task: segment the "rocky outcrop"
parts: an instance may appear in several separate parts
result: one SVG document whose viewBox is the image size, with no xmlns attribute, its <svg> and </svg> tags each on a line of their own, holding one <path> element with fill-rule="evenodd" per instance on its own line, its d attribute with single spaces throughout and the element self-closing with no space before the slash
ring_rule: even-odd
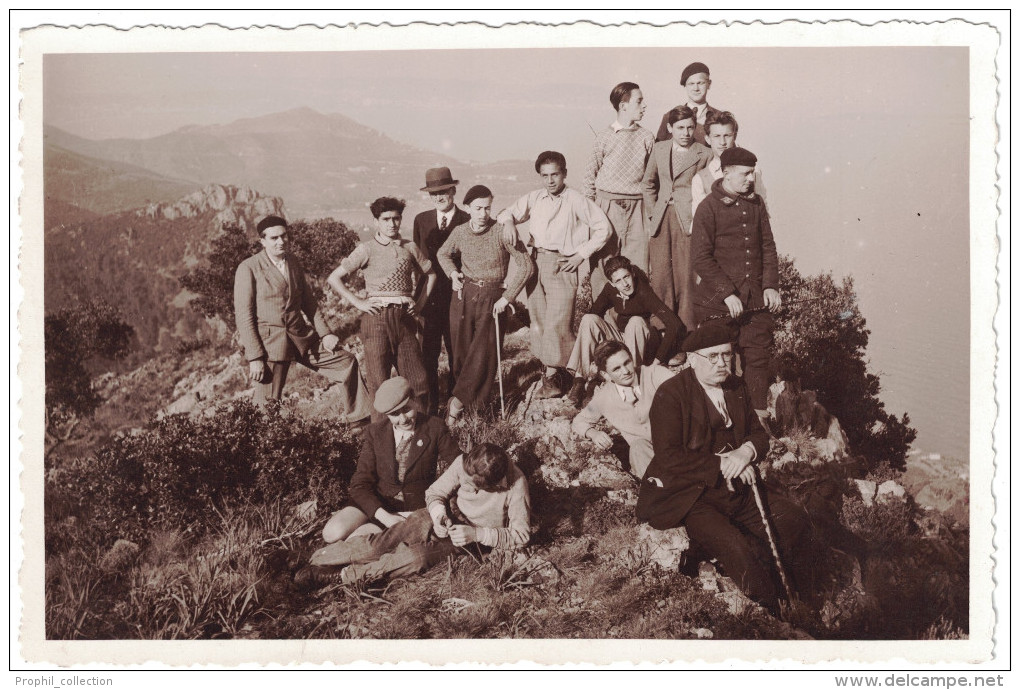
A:
<svg viewBox="0 0 1020 690">
<path fill-rule="evenodd" d="M 211 184 L 174 202 L 152 203 L 137 212 L 138 215 L 156 219 L 172 220 L 199 216 L 214 213 L 214 222 L 218 225 L 225 223 L 236 224 L 252 232 L 259 219 L 267 215 L 283 215 L 283 202 L 279 197 L 264 196 L 247 186 L 239 186 Z"/>
</svg>

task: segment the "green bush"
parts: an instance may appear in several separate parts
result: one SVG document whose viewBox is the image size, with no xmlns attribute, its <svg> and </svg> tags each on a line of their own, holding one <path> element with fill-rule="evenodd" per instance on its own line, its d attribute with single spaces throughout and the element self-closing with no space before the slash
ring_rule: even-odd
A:
<svg viewBox="0 0 1020 690">
<path fill-rule="evenodd" d="M 346 495 L 348 482 L 354 470 L 360 443 L 347 425 L 331 420 L 306 420 L 273 406 L 266 412 L 247 402 L 234 402 L 217 407 L 210 415 L 196 420 L 182 414 L 165 417 L 143 433 L 118 437 L 91 457 L 75 463 L 53 476 L 50 490 L 77 498 L 79 511 L 88 514 L 89 527 L 105 534 L 110 542 L 119 537 L 138 539 L 151 529 L 184 529 L 201 533 L 219 510 L 246 502 L 264 503 L 282 499 L 297 503 L 316 498 L 321 506 L 338 506 Z"/>
</svg>

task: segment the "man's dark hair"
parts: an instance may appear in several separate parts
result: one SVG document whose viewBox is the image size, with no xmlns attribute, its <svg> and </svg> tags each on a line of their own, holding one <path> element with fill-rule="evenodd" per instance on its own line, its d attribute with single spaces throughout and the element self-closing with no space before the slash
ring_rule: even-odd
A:
<svg viewBox="0 0 1020 690">
<path fill-rule="evenodd" d="M 619 110 L 620 103 L 625 102 L 629 102 L 631 93 L 636 89 L 640 88 L 638 84 L 631 82 L 623 82 L 616 85 L 612 90 L 610 94 L 610 101 L 615 110 Z"/>
<path fill-rule="evenodd" d="M 704 125 L 706 136 L 710 133 L 711 125 L 718 125 L 722 126 L 731 125 L 735 136 L 738 132 L 738 124 L 732 113 L 728 111 L 710 111 L 706 118 Z"/>
<path fill-rule="evenodd" d="M 626 352 L 630 354 L 629 350 L 622 342 L 614 340 L 607 340 L 599 344 L 595 349 L 593 355 L 593 361 L 598 372 L 605 372 L 608 359 L 620 352 Z"/>
<path fill-rule="evenodd" d="M 621 269 L 626 269 L 633 278 L 635 275 L 635 267 L 627 257 L 619 255 L 610 258 L 605 261 L 603 268 L 604 273 L 607 279 L 611 280 L 614 273 Z"/>
<path fill-rule="evenodd" d="M 540 173 L 543 165 L 551 163 L 557 164 L 564 173 L 567 173 L 566 160 L 563 154 L 556 151 L 543 151 L 537 158 L 535 164 L 535 169 L 536 173 Z"/>
<path fill-rule="evenodd" d="M 491 490 L 508 474 L 511 461 L 507 453 L 501 448 L 490 443 L 479 443 L 463 457 L 463 466 L 466 473 L 472 477 L 478 489 L 483 490 Z"/>
<path fill-rule="evenodd" d="M 695 115 L 693 110 L 688 106 L 682 105 L 670 110 L 668 117 L 668 124 L 672 125 L 679 121 L 687 119 L 695 120 Z"/>
<path fill-rule="evenodd" d="M 377 198 L 370 206 L 370 209 L 374 218 L 378 219 L 383 212 L 395 211 L 402 216 L 406 204 L 403 200 L 392 197 L 384 197 Z"/>
</svg>

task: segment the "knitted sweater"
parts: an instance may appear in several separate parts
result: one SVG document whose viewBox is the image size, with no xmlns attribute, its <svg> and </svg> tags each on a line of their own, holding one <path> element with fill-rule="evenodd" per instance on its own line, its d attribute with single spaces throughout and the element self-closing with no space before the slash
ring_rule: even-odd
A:
<svg viewBox="0 0 1020 690">
<path fill-rule="evenodd" d="M 518 269 L 514 274 L 513 279 L 506 287 L 503 295 L 508 301 L 512 301 L 535 272 L 534 262 L 518 241 L 512 246 L 504 242 L 502 225 L 491 221 L 488 227 L 480 233 L 474 231 L 471 222 L 456 226 L 438 252 L 438 261 L 443 272 L 449 275 L 458 270 L 453 257 L 459 256 L 462 272 L 467 279 L 478 282 L 501 284 L 506 280 L 511 254 Z"/>
<path fill-rule="evenodd" d="M 639 126 L 617 131 L 610 126 L 596 133 L 592 152 L 587 163 L 583 180 L 583 192 L 590 200 L 596 197 L 596 190 L 615 196 L 631 198 L 642 198 L 642 181 L 647 160 L 656 138 L 647 130 Z"/>
</svg>

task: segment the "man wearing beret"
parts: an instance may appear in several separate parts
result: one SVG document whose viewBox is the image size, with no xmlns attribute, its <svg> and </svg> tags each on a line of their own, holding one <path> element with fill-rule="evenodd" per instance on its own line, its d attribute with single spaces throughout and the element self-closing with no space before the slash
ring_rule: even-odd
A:
<svg viewBox="0 0 1020 690">
<path fill-rule="evenodd" d="M 712 320 L 701 325 L 683 341 L 691 366 L 660 385 L 652 401 L 650 413 L 651 438 L 654 455 L 641 484 L 636 511 L 638 519 L 659 530 L 685 526 L 691 540 L 712 557 L 717 558 L 726 572 L 749 597 L 775 611 L 780 590 L 765 528 L 749 485 L 756 480 L 754 463 L 764 458 L 769 450 L 769 439 L 750 403 L 743 381 L 731 375 L 733 327 L 728 320 Z M 794 573 L 807 571 L 810 556 L 805 550 L 808 528 L 807 515 L 793 503 L 771 492 L 764 492 L 784 564 Z"/>
<path fill-rule="evenodd" d="M 719 112 L 707 103 L 707 94 L 711 85 L 710 75 L 708 66 L 700 62 L 694 62 L 685 67 L 681 75 L 680 84 L 685 89 L 687 96 L 687 103 L 680 104 L 691 108 L 695 115 L 696 127 L 694 137 L 697 142 L 707 146 L 705 127 L 706 118 L 710 113 Z M 656 137 L 656 142 L 669 141 L 672 136 L 668 122 L 669 110 L 663 115 Z"/>
<path fill-rule="evenodd" d="M 286 220 L 277 216 L 268 216 L 258 223 L 257 229 L 264 250 L 242 262 L 235 272 L 234 301 L 236 325 L 248 365 L 248 377 L 254 384 L 254 401 L 261 405 L 269 399 L 280 399 L 291 362 L 296 361 L 342 385 L 342 401 L 346 422 L 361 420 L 370 414 L 370 397 L 360 374 L 357 359 L 339 346 L 338 337 L 331 332 L 307 283 L 304 271 L 297 260 L 287 252 L 289 237 Z"/>
<path fill-rule="evenodd" d="M 435 267 L 438 263 L 438 251 L 454 228 L 470 221 L 469 215 L 455 204 L 458 180 L 454 180 L 448 167 L 431 168 L 426 171 L 426 185 L 420 190 L 428 193 L 436 209 L 420 212 L 413 220 L 413 241 L 427 256 Z M 439 386 L 438 363 L 440 351 L 444 343 L 448 358 L 452 364 L 452 345 L 449 315 L 452 293 L 450 277 L 441 271 L 436 271 L 436 282 L 423 311 L 422 357 L 428 381 L 430 414 L 437 413 L 439 400 Z M 452 366 L 446 390 L 451 396 L 454 384 Z"/>
<path fill-rule="evenodd" d="M 412 406 L 413 392 L 408 380 L 398 376 L 383 382 L 375 393 L 374 408 L 384 418 L 367 426 L 357 467 L 349 485 L 350 503 L 332 516 L 323 529 L 323 539 L 329 543 L 348 538 L 357 530 L 359 536 L 378 531 L 403 521 L 408 513 L 425 507 L 425 492 L 436 478 L 438 465 L 448 466 L 462 452 L 441 419 L 417 412 Z"/>
<path fill-rule="evenodd" d="M 781 308 L 777 251 L 765 203 L 754 190 L 756 156 L 746 149 L 735 147 L 724 151 L 721 156 L 722 177 L 713 183 L 710 194 L 698 207 L 694 217 L 692 244 L 693 267 L 700 280 L 695 289 L 694 300 L 695 319 L 700 322 L 710 317 L 729 316 L 739 322 L 738 352 L 742 359 L 743 374 L 754 409 L 763 415 L 767 404 L 768 378 L 773 322 L 771 313 Z M 744 310 L 768 309 L 746 314 Z"/>
</svg>

